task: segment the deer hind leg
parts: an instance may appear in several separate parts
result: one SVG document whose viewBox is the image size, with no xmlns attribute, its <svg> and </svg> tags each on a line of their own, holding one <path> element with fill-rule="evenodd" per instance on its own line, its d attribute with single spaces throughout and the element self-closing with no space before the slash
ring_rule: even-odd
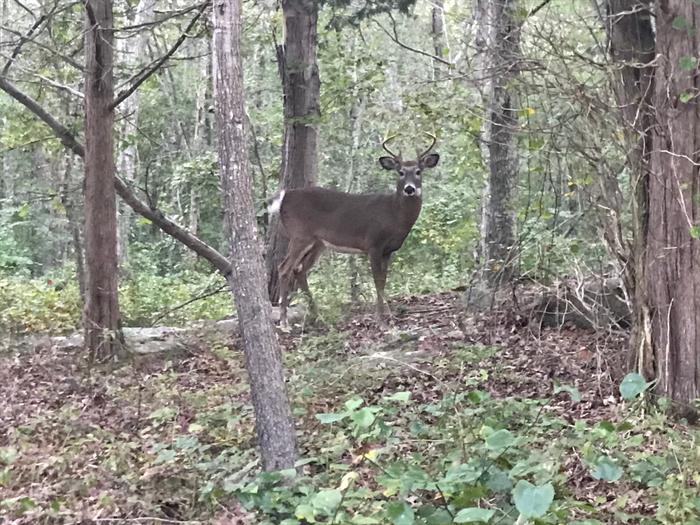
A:
<svg viewBox="0 0 700 525">
<path fill-rule="evenodd" d="M 376 312 L 377 320 L 380 325 L 385 325 L 385 316 L 389 312 L 384 293 L 389 264 L 391 256 L 380 253 L 374 252 L 369 254 L 371 268 L 374 280 L 377 298 L 376 301 Z"/>
<path fill-rule="evenodd" d="M 280 289 L 280 326 L 286 328 L 288 324 L 287 319 L 287 309 L 289 305 L 289 298 L 290 292 L 294 291 L 296 273 L 300 270 L 304 268 L 304 260 L 314 249 L 316 245 L 316 241 L 312 239 L 291 239 L 289 245 L 287 255 L 280 265 L 279 269 Z"/>
<path fill-rule="evenodd" d="M 313 247 L 304 257 L 297 268 L 295 269 L 294 276 L 295 282 L 305 294 L 308 300 L 309 310 L 313 319 L 317 319 L 319 315 L 318 308 L 308 285 L 307 276 L 308 273 L 318 260 L 324 248 L 323 242 L 316 242 Z"/>
</svg>

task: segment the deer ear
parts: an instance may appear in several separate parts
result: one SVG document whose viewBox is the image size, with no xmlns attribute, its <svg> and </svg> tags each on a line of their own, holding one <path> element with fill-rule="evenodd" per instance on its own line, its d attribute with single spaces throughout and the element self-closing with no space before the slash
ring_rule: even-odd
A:
<svg viewBox="0 0 700 525">
<path fill-rule="evenodd" d="M 387 156 L 383 156 L 379 158 L 379 162 L 382 167 L 386 170 L 393 170 L 397 168 L 398 166 L 398 162 L 392 157 Z"/>
<path fill-rule="evenodd" d="M 421 159 L 421 164 L 422 164 L 424 168 L 431 168 L 435 167 L 438 163 L 439 159 L 439 154 L 435 153 L 434 153 L 427 155 Z"/>
</svg>

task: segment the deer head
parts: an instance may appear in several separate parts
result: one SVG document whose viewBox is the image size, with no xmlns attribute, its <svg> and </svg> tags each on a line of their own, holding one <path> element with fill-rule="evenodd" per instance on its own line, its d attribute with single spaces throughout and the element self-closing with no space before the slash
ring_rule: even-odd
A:
<svg viewBox="0 0 700 525">
<path fill-rule="evenodd" d="M 437 153 L 430 153 L 437 141 L 436 137 L 429 133 L 423 132 L 433 140 L 430 146 L 424 152 L 417 151 L 417 160 L 403 161 L 401 157 L 401 151 L 397 154 L 393 153 L 388 147 L 388 143 L 396 137 L 396 135 L 389 137 L 383 142 L 382 147 L 391 156 L 383 156 L 379 158 L 380 165 L 386 170 L 393 170 L 397 172 L 397 186 L 396 191 L 398 195 L 410 198 L 421 197 L 422 189 L 422 184 L 421 179 L 423 171 L 427 168 L 433 168 L 438 164 L 439 156 Z"/>
</svg>

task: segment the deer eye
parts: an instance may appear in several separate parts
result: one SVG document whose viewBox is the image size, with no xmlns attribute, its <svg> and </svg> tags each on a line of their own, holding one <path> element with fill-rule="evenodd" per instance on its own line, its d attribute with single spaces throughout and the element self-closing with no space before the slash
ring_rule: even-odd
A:
<svg viewBox="0 0 700 525">
<path fill-rule="evenodd" d="M 399 173 L 400 177 L 404 177 L 405 175 L 405 174 L 404 170 L 399 170 Z"/>
<path fill-rule="evenodd" d="M 419 169 L 415 171 L 415 174 L 416 176 L 420 176 L 421 174 L 421 170 Z"/>
</svg>

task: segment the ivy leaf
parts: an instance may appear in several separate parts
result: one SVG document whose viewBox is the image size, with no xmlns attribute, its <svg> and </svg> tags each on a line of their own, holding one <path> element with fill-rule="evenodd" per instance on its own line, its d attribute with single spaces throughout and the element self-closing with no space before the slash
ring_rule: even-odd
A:
<svg viewBox="0 0 700 525">
<path fill-rule="evenodd" d="M 619 480 L 623 474 L 623 470 L 608 456 L 602 456 L 597 462 L 591 474 L 596 479 L 611 482 Z"/>
<path fill-rule="evenodd" d="M 491 509 L 484 509 L 476 507 L 466 508 L 460 510 L 454 517 L 454 523 L 473 523 L 477 522 L 482 523 L 488 523 L 495 513 L 495 511 Z"/>
<path fill-rule="evenodd" d="M 415 521 L 415 517 L 414 512 L 410 505 L 409 505 L 404 502 L 393 502 L 388 505 L 387 512 L 388 516 L 391 518 L 394 525 L 413 525 Z"/>
<path fill-rule="evenodd" d="M 307 504 L 301 504 L 296 507 L 295 512 L 295 517 L 301 520 L 304 520 L 309 523 L 315 523 L 315 510 L 311 505 Z"/>
<path fill-rule="evenodd" d="M 536 486 L 525 480 L 519 480 L 513 491 L 513 496 L 515 505 L 519 513 L 524 517 L 529 519 L 542 517 L 547 511 L 553 501 L 554 495 L 554 490 L 551 482 L 540 486 Z"/>
<path fill-rule="evenodd" d="M 375 415 L 373 409 L 366 407 L 352 414 L 352 419 L 355 424 L 360 428 L 367 428 L 373 424 L 375 420 Z"/>
<path fill-rule="evenodd" d="M 486 443 L 487 447 L 491 450 L 502 450 L 510 446 L 515 442 L 515 438 L 511 432 L 505 429 L 501 429 L 489 435 L 486 439 Z"/>
<path fill-rule="evenodd" d="M 620 385 L 620 393 L 624 400 L 629 400 L 633 399 L 645 391 L 650 386 L 639 373 L 631 373 L 626 375 Z"/>
<path fill-rule="evenodd" d="M 313 507 L 317 510 L 329 515 L 333 513 L 340 503 L 342 499 L 342 494 L 340 490 L 334 489 L 329 490 L 324 490 L 315 495 L 311 502 Z"/>
<path fill-rule="evenodd" d="M 689 234 L 690 233 L 691 238 L 695 239 L 699 239 L 700 237 L 700 226 L 696 225 L 695 225 L 690 228 Z"/>
</svg>

